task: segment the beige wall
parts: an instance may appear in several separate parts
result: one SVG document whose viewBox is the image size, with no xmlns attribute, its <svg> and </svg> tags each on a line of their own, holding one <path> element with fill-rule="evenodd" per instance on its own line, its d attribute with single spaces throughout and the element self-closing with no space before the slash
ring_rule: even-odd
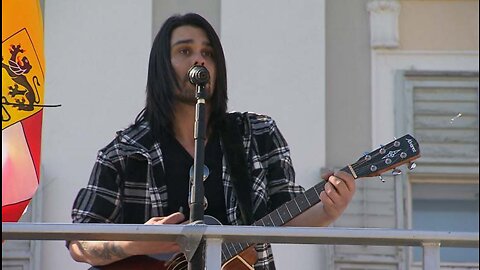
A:
<svg viewBox="0 0 480 270">
<path fill-rule="evenodd" d="M 436 1 L 430 0 L 404 0 L 399 3 L 401 3 L 401 8 L 399 20 L 400 49 L 405 50 L 461 50 L 470 51 L 479 50 L 479 0 L 440 0 Z"/>
</svg>

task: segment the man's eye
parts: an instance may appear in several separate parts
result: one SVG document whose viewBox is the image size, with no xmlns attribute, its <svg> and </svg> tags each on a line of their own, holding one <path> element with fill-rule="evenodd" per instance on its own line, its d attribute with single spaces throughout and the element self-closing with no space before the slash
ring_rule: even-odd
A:
<svg viewBox="0 0 480 270">
<path fill-rule="evenodd" d="M 205 51 L 201 53 L 204 55 L 202 56 L 209 57 L 213 57 L 213 52 L 211 51 Z"/>
<path fill-rule="evenodd" d="M 180 50 L 179 51 L 180 55 L 181 54 L 187 55 L 191 52 L 187 49 L 182 49 Z"/>
</svg>

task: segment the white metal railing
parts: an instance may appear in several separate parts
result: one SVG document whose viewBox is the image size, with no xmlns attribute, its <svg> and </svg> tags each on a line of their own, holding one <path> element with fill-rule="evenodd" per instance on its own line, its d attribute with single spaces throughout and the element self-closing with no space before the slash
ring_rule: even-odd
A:
<svg viewBox="0 0 480 270">
<path fill-rule="evenodd" d="M 128 224 L 79 224 L 57 223 L 2 223 L 2 240 L 130 240 L 153 241 L 177 241 L 188 242 L 197 241 L 203 237 L 206 241 L 206 264 L 208 269 L 221 269 L 221 242 L 257 242 L 304 244 L 353 245 L 396 246 L 418 246 L 423 247 L 423 269 L 429 270 L 440 269 L 440 247 L 479 247 L 479 232 L 424 231 L 392 229 L 362 228 L 324 228 L 302 227 L 269 227 L 247 226 L 221 226 L 197 224 L 193 225 L 165 225 L 159 226 Z"/>
</svg>

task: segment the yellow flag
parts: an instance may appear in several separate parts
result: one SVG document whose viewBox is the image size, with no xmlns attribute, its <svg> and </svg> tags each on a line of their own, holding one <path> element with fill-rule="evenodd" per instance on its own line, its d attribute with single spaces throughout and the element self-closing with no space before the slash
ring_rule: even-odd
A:
<svg viewBox="0 0 480 270">
<path fill-rule="evenodd" d="M 45 76 L 43 34 L 43 25 L 39 0 L 2 0 L 2 221 L 17 221 L 20 217 L 38 187 L 40 171 L 40 154 L 44 88 Z"/>
</svg>

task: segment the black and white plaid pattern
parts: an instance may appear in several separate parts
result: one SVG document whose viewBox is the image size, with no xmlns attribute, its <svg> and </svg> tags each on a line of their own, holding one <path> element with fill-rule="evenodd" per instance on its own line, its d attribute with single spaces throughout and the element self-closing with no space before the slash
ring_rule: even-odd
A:
<svg viewBox="0 0 480 270">
<path fill-rule="evenodd" d="M 143 224 L 152 217 L 168 215 L 168 202 L 164 170 L 163 158 L 159 143 L 151 135 L 150 128 L 147 122 L 142 122 L 117 133 L 116 138 L 108 145 L 99 151 L 88 185 L 80 190 L 74 203 L 72 211 L 73 223 L 110 223 Z M 252 176 L 253 183 L 252 190 L 252 203 L 255 217 L 257 220 L 304 191 L 301 186 L 295 185 L 294 180 L 295 175 L 287 143 L 278 129 L 273 119 L 267 116 L 253 113 L 243 113 L 243 139 L 245 150 L 248 156 L 248 168 Z M 229 173 L 229 169 L 224 156 L 222 161 L 223 169 L 222 177 L 224 186 L 224 192 L 228 221 L 233 225 L 239 225 L 239 211 L 236 197 Z M 256 246 L 258 254 L 258 261 L 254 269 L 275 269 L 270 244 L 260 244 Z"/>
</svg>

